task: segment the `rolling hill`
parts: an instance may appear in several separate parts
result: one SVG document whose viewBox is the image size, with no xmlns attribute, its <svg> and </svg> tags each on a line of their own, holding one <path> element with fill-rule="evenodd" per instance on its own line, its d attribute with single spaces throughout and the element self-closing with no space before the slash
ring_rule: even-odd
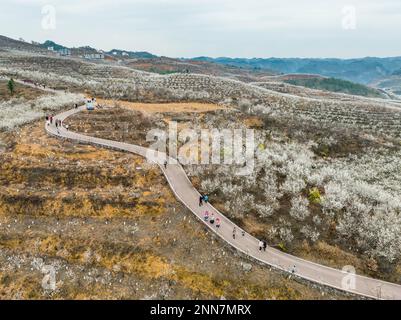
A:
<svg viewBox="0 0 401 320">
<path fill-rule="evenodd" d="M 376 89 L 374 89 L 364 85 L 348 81 L 334 78 L 305 78 L 303 79 L 293 79 L 287 80 L 284 82 L 294 85 L 301 86 L 313 89 L 317 89 L 322 90 L 333 92 L 339 92 L 348 94 L 368 97 L 381 98 L 383 97 L 383 93 Z"/>
<path fill-rule="evenodd" d="M 299 73 L 318 74 L 323 76 L 337 78 L 364 84 L 368 84 L 378 79 L 391 74 L 401 68 L 401 57 L 387 58 L 377 58 L 371 57 L 356 59 L 330 59 L 272 58 L 265 59 L 259 58 L 248 59 L 236 58 L 227 58 L 223 57 L 219 58 L 198 57 L 193 60 L 205 61 L 251 69 L 271 70 L 282 73 Z"/>
</svg>

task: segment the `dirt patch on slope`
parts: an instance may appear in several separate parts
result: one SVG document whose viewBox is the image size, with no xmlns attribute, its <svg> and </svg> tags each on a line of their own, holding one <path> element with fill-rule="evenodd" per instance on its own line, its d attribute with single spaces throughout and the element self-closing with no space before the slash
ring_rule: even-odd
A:
<svg viewBox="0 0 401 320">
<path fill-rule="evenodd" d="M 172 113 L 193 112 L 197 113 L 214 111 L 215 110 L 227 109 L 227 107 L 215 104 L 201 103 L 194 102 L 184 103 L 137 103 L 125 101 L 120 101 L 116 102 L 111 100 L 99 99 L 98 103 L 102 105 L 114 105 L 136 111 L 151 113 L 165 113 L 167 112 Z"/>
</svg>

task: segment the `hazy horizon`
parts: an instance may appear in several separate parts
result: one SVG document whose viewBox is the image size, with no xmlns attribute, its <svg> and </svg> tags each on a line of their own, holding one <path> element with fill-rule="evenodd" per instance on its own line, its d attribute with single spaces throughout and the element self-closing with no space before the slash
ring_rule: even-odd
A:
<svg viewBox="0 0 401 320">
<path fill-rule="evenodd" d="M 195 55 L 190 57 L 178 56 L 165 56 L 161 55 L 158 57 L 163 57 L 180 59 L 203 58 L 208 58 L 217 59 L 221 58 L 238 59 L 245 59 L 249 60 L 256 59 L 323 59 L 328 59 L 349 60 L 371 58 L 377 58 L 381 59 L 390 58 L 401 58 L 401 54 L 396 56 L 359 56 L 343 58 L 339 57 L 331 57 L 327 56 L 319 57 L 304 56 L 306 57 L 294 56 L 283 57 L 281 56 L 247 56 L 249 57 L 242 56 L 224 56 L 222 55 L 218 56 L 214 56 L 206 55 L 208 56 L 200 55 Z M 26 42 L 31 43 L 31 41 L 42 43 L 48 40 L 56 43 L 60 45 L 65 45 L 62 40 L 58 41 L 50 38 L 42 41 L 38 41 L 34 39 L 30 39 L 28 40 L 22 36 L 13 36 L 5 34 L 0 35 L 10 38 L 14 40 L 19 40 L 19 38 L 23 38 Z M 100 47 L 88 45 L 91 47 L 98 50 L 103 50 L 107 52 L 114 50 L 132 51 L 122 46 L 118 47 L 114 47 L 109 49 L 105 49 Z M 77 45 L 67 46 L 69 48 L 78 48 L 89 44 L 85 43 L 81 45 Z M 135 52 L 148 52 L 154 54 L 156 53 L 148 50 L 132 50 Z"/>
<path fill-rule="evenodd" d="M 3 0 L 0 15 L 0 26 L 3 34 L 15 39 L 23 38 L 27 41 L 39 41 L 51 40 L 69 47 L 90 46 L 108 51 L 114 49 L 121 49 L 129 51 L 147 51 L 160 56 L 189 58 L 202 56 L 213 57 L 248 58 L 326 58 L 349 59 L 368 57 L 394 57 L 401 56 L 401 44 L 397 39 L 397 30 L 401 30 L 401 2 L 393 0 L 386 0 L 376 3 L 372 0 L 336 1 L 327 4 L 317 0 L 304 0 L 293 3 L 283 0 L 278 4 L 270 0 L 265 1 L 249 0 L 245 3 L 238 0 L 130 0 Z"/>
</svg>

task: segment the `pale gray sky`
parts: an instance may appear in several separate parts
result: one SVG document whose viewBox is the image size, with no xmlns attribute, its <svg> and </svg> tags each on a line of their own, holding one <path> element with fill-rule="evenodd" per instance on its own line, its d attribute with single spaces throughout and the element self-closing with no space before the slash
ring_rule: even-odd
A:
<svg viewBox="0 0 401 320">
<path fill-rule="evenodd" d="M 332 57 L 401 56 L 401 0 L 395 0 L 249 0 L 1 0 L 0 13 L 0 34 L 16 38 L 22 37 L 26 40 L 42 41 L 50 39 L 68 46 L 88 45 L 101 49 L 109 50 L 115 48 L 137 51 L 148 51 L 156 54 L 177 57 L 211 56 L 248 57 Z M 51 13 L 41 11 L 47 4 L 55 7 L 56 21 L 55 29 L 44 29 L 42 21 L 47 26 L 53 26 Z M 355 20 L 353 13 L 355 7 Z"/>
</svg>

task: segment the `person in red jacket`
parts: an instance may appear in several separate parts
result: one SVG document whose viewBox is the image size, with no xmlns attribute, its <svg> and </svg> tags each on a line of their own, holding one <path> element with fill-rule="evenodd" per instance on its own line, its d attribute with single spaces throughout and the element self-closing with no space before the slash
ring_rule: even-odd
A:
<svg viewBox="0 0 401 320">
<path fill-rule="evenodd" d="M 221 223 L 220 218 L 217 217 L 216 220 L 216 228 L 220 228 Z"/>
</svg>

